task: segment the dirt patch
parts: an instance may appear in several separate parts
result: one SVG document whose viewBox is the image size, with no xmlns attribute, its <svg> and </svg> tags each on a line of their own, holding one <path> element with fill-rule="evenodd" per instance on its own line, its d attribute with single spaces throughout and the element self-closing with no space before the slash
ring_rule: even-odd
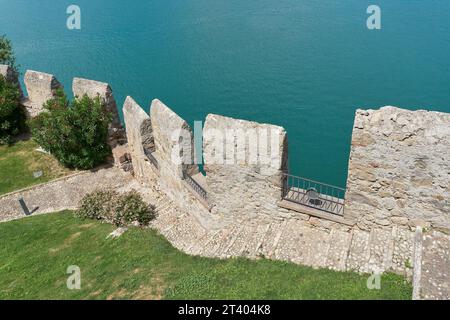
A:
<svg viewBox="0 0 450 320">
<path fill-rule="evenodd" d="M 152 285 L 148 286 L 141 285 L 138 290 L 136 290 L 133 294 L 132 298 L 134 299 L 141 300 L 161 300 L 164 294 L 164 293 L 166 286 L 162 276 L 159 275 L 154 277 L 151 280 L 151 284 Z"/>
<path fill-rule="evenodd" d="M 62 250 L 69 247 L 74 240 L 80 237 L 81 233 L 82 232 L 76 232 L 65 239 L 63 244 L 55 248 L 50 248 L 48 252 L 52 254 Z"/>
<path fill-rule="evenodd" d="M 107 297 L 107 300 L 122 299 L 123 299 L 128 295 L 128 291 L 122 288 L 122 289 L 119 290 L 113 293 Z"/>
</svg>

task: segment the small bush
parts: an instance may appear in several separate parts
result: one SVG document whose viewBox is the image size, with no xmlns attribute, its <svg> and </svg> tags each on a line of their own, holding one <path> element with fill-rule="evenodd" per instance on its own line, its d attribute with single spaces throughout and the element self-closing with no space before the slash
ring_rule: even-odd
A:
<svg viewBox="0 0 450 320">
<path fill-rule="evenodd" d="M 77 216 L 83 219 L 95 219 L 100 220 L 104 219 L 109 220 L 114 216 L 115 206 L 115 200 L 120 196 L 117 192 L 109 190 L 99 190 L 87 195 L 83 198 L 81 202 L 80 209 L 75 212 L 76 216 Z"/>
<path fill-rule="evenodd" d="M 0 144 L 9 144 L 13 141 L 13 137 L 17 135 L 23 131 L 25 127 L 25 113 L 23 108 L 20 103 L 20 97 L 21 97 L 18 85 L 9 82 L 0 74 Z"/>
<path fill-rule="evenodd" d="M 116 214 L 113 221 L 115 225 L 125 225 L 137 221 L 141 225 L 148 225 L 149 222 L 155 218 L 155 206 L 150 206 L 142 200 L 142 197 L 134 190 L 121 196 L 117 201 Z"/>
<path fill-rule="evenodd" d="M 103 220 L 112 223 L 117 226 L 126 226 L 136 221 L 143 226 L 150 224 L 148 223 L 155 218 L 155 207 L 144 202 L 139 194 L 133 190 L 124 194 L 120 194 L 115 191 L 107 190 L 99 190 L 87 195 L 82 199 L 80 209 L 75 212 L 75 215 L 84 219 L 92 219 Z"/>
<path fill-rule="evenodd" d="M 9 39 L 7 39 L 5 35 L 1 35 L 3 36 L 0 36 L 0 64 L 8 65 L 13 69 L 16 74 L 18 74 L 18 66 L 16 65 L 16 61 L 15 56 L 11 42 Z"/>
<path fill-rule="evenodd" d="M 76 99 L 70 103 L 62 90 L 58 90 L 55 97 L 44 104 L 45 112 L 40 114 L 30 122 L 33 137 L 38 144 L 57 158 L 60 163 L 69 168 L 86 169 L 90 169 L 104 162 L 111 153 L 111 149 L 107 143 L 108 135 L 108 127 L 111 120 L 111 116 L 106 109 L 105 105 L 101 102 L 99 98 L 91 99 L 85 95 L 80 99 Z"/>
</svg>

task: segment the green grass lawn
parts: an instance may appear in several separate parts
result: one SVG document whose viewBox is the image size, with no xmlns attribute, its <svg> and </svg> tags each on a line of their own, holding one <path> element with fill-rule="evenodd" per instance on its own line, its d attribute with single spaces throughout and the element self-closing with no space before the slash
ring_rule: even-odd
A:
<svg viewBox="0 0 450 320">
<path fill-rule="evenodd" d="M 322 269 L 318 270 L 289 263 L 262 259 L 255 261 L 244 259 L 221 260 L 190 256 L 179 251 L 154 230 L 133 228 L 117 239 L 105 239 L 115 227 L 95 221 L 76 219 L 70 211 L 38 216 L 0 224 L 0 299 L 411 299 L 412 286 L 399 276 L 388 273 L 382 277 L 381 290 L 368 290 L 366 284 L 367 276 L 349 272 L 336 272 Z M 68 290 L 66 284 L 68 276 L 66 272 L 69 265 L 78 265 L 81 271 L 81 290 Z"/>
<path fill-rule="evenodd" d="M 38 145 L 30 139 L 26 141 L 19 141 L 10 146 L 0 146 L 0 195 L 33 185 L 49 181 L 67 174 L 72 171 L 61 166 L 53 156 L 37 151 Z M 41 170 L 43 174 L 41 177 L 35 178 L 33 173 Z"/>
</svg>

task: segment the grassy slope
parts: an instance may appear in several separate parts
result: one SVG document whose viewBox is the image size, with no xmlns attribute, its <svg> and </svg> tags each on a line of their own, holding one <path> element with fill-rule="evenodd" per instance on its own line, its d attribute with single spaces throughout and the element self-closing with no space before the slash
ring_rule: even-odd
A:
<svg viewBox="0 0 450 320">
<path fill-rule="evenodd" d="M 350 272 L 335 272 L 327 270 L 317 270 L 288 263 L 265 260 L 252 261 L 244 259 L 221 260 L 189 256 L 175 249 L 161 236 L 154 231 L 134 228 L 115 240 L 106 240 L 106 235 L 113 230 L 113 226 L 93 221 L 80 221 L 69 212 L 65 212 L 28 218 L 0 224 L 0 299 L 81 299 L 129 298 L 152 299 L 159 298 L 198 299 L 361 299 L 410 299 L 411 287 L 402 277 L 390 274 L 383 276 L 380 290 L 367 290 L 366 277 Z M 81 269 L 81 290 L 67 290 L 66 285 L 67 275 L 66 270 L 69 265 L 78 265 Z"/>
<path fill-rule="evenodd" d="M 35 150 L 38 146 L 31 140 L 27 141 L 19 141 L 11 146 L 0 146 L 0 195 L 19 189 L 33 185 L 49 181 L 71 172 L 58 164 L 57 160 L 51 156 Z M 43 175 L 38 178 L 34 178 L 33 173 L 37 171 L 43 171 Z"/>
</svg>

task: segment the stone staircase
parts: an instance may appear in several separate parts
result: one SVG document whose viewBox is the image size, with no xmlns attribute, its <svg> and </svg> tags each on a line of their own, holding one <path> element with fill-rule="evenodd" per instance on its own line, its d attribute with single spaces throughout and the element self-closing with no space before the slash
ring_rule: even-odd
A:
<svg viewBox="0 0 450 320">
<path fill-rule="evenodd" d="M 218 230 L 208 230 L 203 227 L 194 215 L 184 212 L 165 196 L 160 196 L 156 201 L 157 217 L 152 225 L 177 248 L 189 254 L 210 257 L 222 258 L 239 257 L 256 258 L 261 257 L 292 262 L 317 268 L 327 268 L 340 271 L 351 270 L 363 273 L 393 271 L 411 276 L 411 264 L 413 252 L 413 233 L 407 230 L 394 227 L 390 230 L 380 229 L 374 229 L 370 232 L 358 230 L 347 232 L 336 230 L 329 231 L 313 227 L 305 221 L 295 219 L 277 220 L 266 217 L 259 217 L 237 223 L 230 223 L 225 227 Z M 411 258 L 405 261 L 404 256 Z"/>
</svg>

